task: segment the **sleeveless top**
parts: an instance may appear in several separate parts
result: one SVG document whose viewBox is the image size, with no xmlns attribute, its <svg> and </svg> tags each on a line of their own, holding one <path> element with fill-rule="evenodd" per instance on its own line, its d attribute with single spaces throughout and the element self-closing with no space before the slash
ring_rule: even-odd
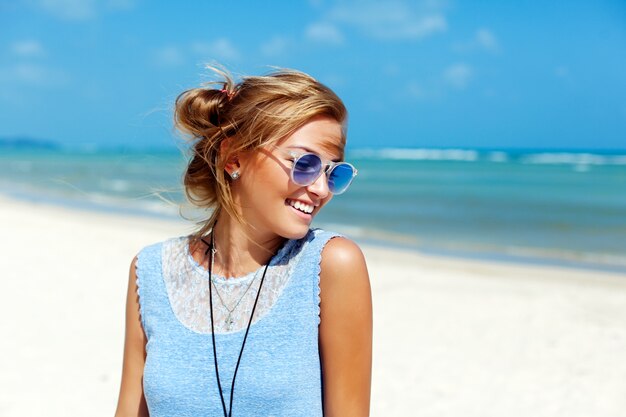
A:
<svg viewBox="0 0 626 417">
<path fill-rule="evenodd" d="M 340 235 L 313 228 L 300 240 L 287 240 L 270 262 L 236 377 L 232 413 L 233 417 L 258 416 L 322 416 L 321 368 L 318 347 L 318 333 L 320 305 L 319 274 L 322 248 L 330 239 Z M 137 255 L 136 270 L 141 322 L 147 338 L 143 386 L 150 417 L 169 416 L 223 416 L 222 406 L 216 379 L 211 334 L 208 289 L 208 272 L 195 261 L 189 252 L 188 237 L 172 239 L 146 247 Z M 245 313 L 238 317 L 228 317 L 229 311 L 222 307 L 223 314 L 219 314 L 220 301 L 216 289 L 225 297 L 231 284 L 239 289 L 242 304 L 254 302 L 264 267 L 242 278 L 213 277 L 213 306 L 215 325 L 215 339 L 220 379 L 227 410 L 229 405 L 231 382 L 247 325 L 251 308 L 228 306 L 234 316 L 239 308 Z"/>
</svg>

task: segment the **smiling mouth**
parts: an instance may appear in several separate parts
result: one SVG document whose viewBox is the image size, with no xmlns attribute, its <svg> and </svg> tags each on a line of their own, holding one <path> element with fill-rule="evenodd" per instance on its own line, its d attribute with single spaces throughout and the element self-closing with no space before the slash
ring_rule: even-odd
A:
<svg viewBox="0 0 626 417">
<path fill-rule="evenodd" d="M 296 200 L 287 199 L 286 201 L 288 205 L 306 214 L 310 214 L 314 211 L 314 206 L 309 204 L 304 203 Z"/>
</svg>

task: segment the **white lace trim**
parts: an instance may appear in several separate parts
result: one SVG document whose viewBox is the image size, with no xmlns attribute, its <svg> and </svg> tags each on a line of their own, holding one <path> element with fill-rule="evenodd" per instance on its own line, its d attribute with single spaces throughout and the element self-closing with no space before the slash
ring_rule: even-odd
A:
<svg viewBox="0 0 626 417">
<path fill-rule="evenodd" d="M 163 245 L 162 256 L 163 275 L 170 303 L 175 316 L 186 327 L 195 332 L 206 334 L 211 332 L 208 271 L 197 263 L 190 253 L 188 236 L 167 240 Z M 213 312 L 215 323 L 214 329 L 216 334 L 237 332 L 247 327 L 265 266 L 243 277 L 227 278 L 213 274 Z M 268 268 L 253 319 L 254 324 L 267 314 L 275 304 L 289 281 L 293 268 L 297 264 L 305 239 L 287 241 L 272 260 Z"/>
</svg>

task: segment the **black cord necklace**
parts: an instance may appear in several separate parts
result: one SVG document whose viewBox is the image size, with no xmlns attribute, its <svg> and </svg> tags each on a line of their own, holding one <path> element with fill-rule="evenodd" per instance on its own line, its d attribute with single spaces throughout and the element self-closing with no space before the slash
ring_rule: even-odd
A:
<svg viewBox="0 0 626 417">
<path fill-rule="evenodd" d="M 223 409 L 224 417 L 231 417 L 234 393 L 235 380 L 237 375 L 238 368 L 241 360 L 246 341 L 252 321 L 259 297 L 266 273 L 269 265 L 273 257 L 268 262 L 265 267 L 263 273 L 257 294 L 255 300 L 239 354 L 231 385 L 230 400 L 229 408 L 227 412 L 219 375 L 215 338 L 212 297 L 212 278 L 213 256 L 215 252 L 214 243 L 214 234 L 212 230 L 211 235 L 211 239 L 209 244 L 203 239 L 201 239 L 203 243 L 207 244 L 208 248 L 205 252 L 205 256 L 211 251 L 211 256 L 208 264 L 209 280 L 209 294 L 210 308 L 211 328 L 212 344 L 214 356 L 214 364 L 218 388 Z"/>
</svg>

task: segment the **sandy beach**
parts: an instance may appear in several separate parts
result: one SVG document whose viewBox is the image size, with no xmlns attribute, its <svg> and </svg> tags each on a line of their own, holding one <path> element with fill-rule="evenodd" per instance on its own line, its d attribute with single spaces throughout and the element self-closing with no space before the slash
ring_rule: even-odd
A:
<svg viewBox="0 0 626 417">
<path fill-rule="evenodd" d="M 364 246 L 371 276 L 375 312 L 372 416 L 482 416 L 544 416 L 591 417 L 626 416 L 626 274 L 456 259 Z M 12 200 L 0 197 L 0 272 L 2 289 L 0 296 L 0 416 L 113 416 L 118 394 L 123 344 L 124 302 L 129 264 L 134 255 L 144 246 L 169 237 L 188 234 L 193 225 L 187 223 L 79 210 Z"/>
</svg>

